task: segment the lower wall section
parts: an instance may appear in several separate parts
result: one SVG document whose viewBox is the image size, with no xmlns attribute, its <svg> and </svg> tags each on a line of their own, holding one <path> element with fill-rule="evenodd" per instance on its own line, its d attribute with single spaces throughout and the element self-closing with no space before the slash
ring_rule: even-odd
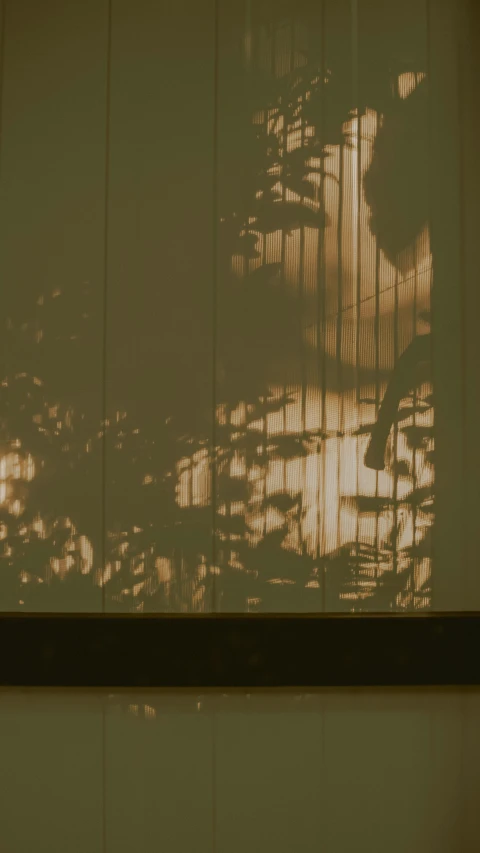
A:
<svg viewBox="0 0 480 853">
<path fill-rule="evenodd" d="M 132 850 L 213 853 L 320 851 L 343 853 L 366 850 L 373 853 L 468 853 L 475 850 L 480 828 L 476 806 L 480 795 L 480 691 L 329 690 L 327 691 L 313 694 L 279 693 L 133 693 L 5 691 L 0 694 L 0 849 L 13 853 L 36 850 L 52 853 L 121 853 Z"/>
</svg>

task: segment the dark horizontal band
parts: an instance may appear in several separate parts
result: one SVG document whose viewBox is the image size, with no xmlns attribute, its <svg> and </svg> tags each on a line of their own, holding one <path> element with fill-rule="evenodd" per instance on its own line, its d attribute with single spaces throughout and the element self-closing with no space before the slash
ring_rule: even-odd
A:
<svg viewBox="0 0 480 853">
<path fill-rule="evenodd" d="M 109 687 L 232 688 L 376 686 L 415 686 L 480 685 L 480 613 L 460 614 L 394 615 L 219 615 L 183 616 L 47 615 L 0 614 L 0 685 L 23 687 Z"/>
</svg>

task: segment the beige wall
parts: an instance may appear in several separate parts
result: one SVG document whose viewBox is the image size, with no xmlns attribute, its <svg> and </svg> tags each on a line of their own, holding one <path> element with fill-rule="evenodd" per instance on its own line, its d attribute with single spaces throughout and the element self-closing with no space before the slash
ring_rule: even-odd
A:
<svg viewBox="0 0 480 853">
<path fill-rule="evenodd" d="M 170 609 L 213 610 L 219 605 L 216 558 L 222 557 L 212 529 L 212 478 L 207 459 L 213 444 L 214 401 L 220 394 L 219 340 L 229 321 L 219 263 L 224 238 L 220 220 L 242 193 L 255 160 L 243 136 L 251 116 L 241 114 L 249 69 L 270 63 L 276 84 L 309 57 L 344 69 L 347 97 L 360 97 L 373 78 L 383 49 L 402 63 L 411 56 L 429 75 L 429 100 L 423 124 L 429 128 L 430 222 L 397 265 L 376 246 L 361 180 L 371 161 L 375 111 L 368 112 L 341 161 L 339 146 L 332 143 L 324 198 L 329 227 L 281 229 L 260 240 L 250 270 L 270 262 L 283 262 L 290 296 L 303 304 L 296 333 L 284 333 L 273 302 L 267 307 L 269 331 L 252 329 L 252 341 L 265 335 L 265 352 L 239 368 L 256 381 L 263 356 L 271 358 L 271 389 L 292 394 L 293 402 L 260 426 L 266 434 L 327 429 L 327 438 L 305 458 L 271 464 L 262 479 L 243 461 L 230 474 L 249 479 L 251 542 L 282 524 L 283 513 L 262 507 L 278 490 L 302 494 L 303 521 L 290 520 L 284 548 L 318 560 L 355 540 L 384 555 L 393 535 L 395 556 L 379 556 L 366 587 L 405 558 L 413 578 L 393 609 L 472 609 L 480 606 L 476 529 L 480 505 L 476 429 L 479 407 L 476 262 L 478 211 L 475 99 L 478 73 L 469 3 L 334 0 L 286 5 L 287 27 L 268 4 L 227 0 L 160 4 L 149 0 L 50 1 L 0 0 L 2 37 L 0 178 L 1 382 L 44 380 L 49 407 L 34 414 L 41 431 L 12 446 L 21 414 L 3 391 L 0 414 L 9 424 L 0 462 L 2 566 L 12 569 L 12 587 L 0 584 L 0 609 L 65 610 L 140 609 L 143 592 L 164 583 Z M 394 362 L 416 334 L 426 332 L 420 316 L 433 302 L 433 350 L 436 524 L 432 547 L 419 542 L 432 517 L 406 508 L 410 492 L 432 487 L 431 443 L 415 452 L 397 440 L 393 469 L 377 474 L 363 465 L 369 425 L 375 418 Z M 186 446 L 177 499 L 182 506 L 208 507 L 176 546 L 175 558 L 136 546 L 147 512 L 160 529 L 167 515 L 150 473 L 125 464 L 126 455 L 138 456 L 143 435 L 154 424 L 154 471 L 161 470 L 165 420 L 176 407 L 181 437 L 184 421 L 205 439 L 199 453 Z M 314 609 L 340 608 L 320 565 L 305 575 L 318 592 Z M 309 128 L 285 130 L 285 151 L 294 152 Z M 399 78 L 402 98 L 425 74 L 403 71 Z M 55 596 L 29 595 L 39 578 L 47 586 L 57 580 Z M 53 527 L 62 514 L 74 521 L 70 537 Z M 63 540 L 57 547 L 27 541 L 37 535 Z M 117 577 L 117 600 L 99 586 Z M 366 513 L 354 507 L 357 495 L 372 500 Z M 121 601 L 124 568 L 133 595 Z M 244 318 L 246 325 L 257 310 L 254 292 Z M 232 268 L 245 271 L 244 259 L 233 255 Z M 310 30 L 299 22 L 306 9 L 313 24 Z M 284 190 L 283 202 L 299 200 L 298 194 Z M 432 289 L 430 241 L 433 245 L 435 282 Z M 204 585 L 206 567 L 212 567 L 212 583 Z M 285 595 L 283 609 L 299 607 Z M 424 382 L 421 396 L 430 396 L 430 382 Z M 393 498 L 395 510 L 380 505 Z"/>
<path fill-rule="evenodd" d="M 478 691 L 344 691 L 312 695 L 224 695 L 126 694 L 119 696 L 35 692 L 0 694 L 0 847 L 9 853 L 26 853 L 34 850 L 64 853 L 122 853 L 133 849 L 211 853 L 317 851 L 349 853 L 353 850 L 400 853 L 471 853 L 478 849 L 480 778 L 480 708 Z"/>
</svg>

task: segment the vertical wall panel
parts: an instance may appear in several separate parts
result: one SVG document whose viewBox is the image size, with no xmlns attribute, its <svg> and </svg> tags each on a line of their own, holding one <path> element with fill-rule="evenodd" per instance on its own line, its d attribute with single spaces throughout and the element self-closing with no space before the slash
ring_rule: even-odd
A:
<svg viewBox="0 0 480 853">
<path fill-rule="evenodd" d="M 238 853 L 247 847 L 260 851 L 270 846 L 282 853 L 297 848 L 309 853 L 319 849 L 324 838 L 325 814 L 324 787 L 324 764 L 322 760 L 322 713 L 297 713 L 295 705 L 302 706 L 302 698 L 266 697 L 262 703 L 256 696 L 252 699 L 231 697 L 229 702 L 237 708 L 216 714 L 216 835 L 218 848 L 227 853 Z"/>
<path fill-rule="evenodd" d="M 0 212 L 0 274 L 2 283 L 0 416 L 1 420 L 0 505 L 1 517 L 0 610 L 99 610 L 101 595 L 94 585 L 101 558 L 101 507 L 102 441 L 98 438 L 102 416 L 103 305 L 107 2 L 96 0 L 35 3 L 28 0 L 4 3 Z"/>
<path fill-rule="evenodd" d="M 462 252 L 461 153 L 459 81 L 459 8 L 446 0 L 428 3 L 429 23 L 430 150 L 429 173 L 434 265 L 433 314 L 433 363 L 436 400 L 436 507 L 437 523 L 434 530 L 433 549 L 435 568 L 433 605 L 436 610 L 466 610 L 470 605 L 466 598 L 469 567 L 466 561 L 466 501 L 464 469 L 466 447 L 464 442 L 465 414 L 463 338 L 465 332 L 462 299 Z"/>
<path fill-rule="evenodd" d="M 343 703 L 333 696 L 325 717 L 325 836 L 328 845 L 337 850 L 349 849 L 361 840 L 361 845 L 373 851 L 382 850 L 388 834 L 388 847 L 393 851 L 436 849 L 444 851 L 454 850 L 454 814 L 440 832 L 441 815 L 445 806 L 453 812 L 460 806 L 455 793 L 441 788 L 452 768 L 442 764 L 447 741 L 443 740 L 438 744 L 437 760 L 444 770 L 439 786 L 432 765 L 431 719 L 438 713 L 423 696 L 403 694 L 378 695 L 365 693 L 356 696 L 347 693 Z M 460 741 L 457 736 L 456 755 L 460 756 Z M 443 709 L 443 699 L 438 702 L 439 709 Z M 344 819 L 347 802 L 348 820 Z"/>
<path fill-rule="evenodd" d="M 142 0 L 134 5 L 118 0 L 113 4 L 111 82 L 109 130 L 107 374 L 106 521 L 106 558 L 105 571 L 107 610 L 193 611 L 211 608 L 205 565 L 211 566 L 212 535 L 209 463 L 211 448 L 213 394 L 213 274 L 214 46 L 214 6 L 209 0 L 199 4 L 190 0 L 168 5 Z"/>
<path fill-rule="evenodd" d="M 480 727 L 478 722 L 480 711 L 480 697 L 477 691 L 471 690 L 467 696 L 463 705 L 462 750 L 462 772 L 461 779 L 463 799 L 463 811 L 461 825 L 463 850 L 468 851 L 473 839 L 478 839 L 480 832 L 480 816 L 478 808 L 478 804 L 480 797 Z"/>
<path fill-rule="evenodd" d="M 219 273 L 217 297 L 217 444 L 221 449 L 217 474 L 217 562 L 220 568 L 219 605 L 223 610 L 319 610 L 321 603 L 318 585 L 304 592 L 312 571 L 312 553 L 318 550 L 318 471 L 321 457 L 315 452 L 319 428 L 319 348 L 314 320 L 318 309 L 319 243 L 321 239 L 322 203 L 318 187 L 305 179 L 309 173 L 300 157 L 307 127 L 298 105 L 305 103 L 315 63 L 321 62 L 321 4 L 219 3 L 219 113 L 218 136 Z M 307 442 L 314 452 L 309 456 L 306 451 Z"/>
<path fill-rule="evenodd" d="M 210 853 L 214 849 L 212 836 L 214 811 L 212 765 L 212 718 L 202 707 L 202 701 L 193 697 L 167 694 L 154 696 L 133 694 L 122 697 L 121 705 L 113 698 L 106 719 L 105 751 L 106 755 L 106 853 L 125 853 L 133 848 L 184 851 L 197 850 L 201 853 Z"/>
<path fill-rule="evenodd" d="M 102 697 L 61 693 L 29 693 L 22 694 L 2 693 L 0 697 L 0 846 L 2 850 L 24 853 L 33 849 L 47 850 L 53 853 L 83 853 L 87 850 L 96 853 L 103 851 L 103 838 Z"/>
<path fill-rule="evenodd" d="M 477 324 L 480 313 L 480 292 L 478 286 L 478 246 L 477 237 L 480 227 L 480 165 L 478 161 L 478 148 L 480 136 L 480 126 L 478 104 L 480 89 L 480 6 L 472 0 L 464 4 L 459 52 L 461 64 L 459 89 L 462 144 L 462 188 L 463 290 L 465 326 L 463 340 L 464 371 L 465 429 L 466 451 L 464 455 L 465 528 L 466 548 L 464 557 L 468 570 L 467 584 L 464 607 L 480 609 L 480 560 L 478 552 L 478 518 L 480 514 L 480 445 L 477 438 L 480 418 L 480 340 Z"/>
</svg>

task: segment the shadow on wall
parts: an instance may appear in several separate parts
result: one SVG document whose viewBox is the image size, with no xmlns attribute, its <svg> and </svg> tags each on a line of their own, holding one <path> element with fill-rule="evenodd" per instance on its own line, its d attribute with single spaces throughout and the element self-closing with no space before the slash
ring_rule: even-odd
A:
<svg viewBox="0 0 480 853">
<path fill-rule="evenodd" d="M 99 423 L 97 402 L 90 408 L 89 379 L 99 366 L 92 362 L 89 341 L 103 326 L 86 284 L 74 291 L 38 294 L 32 305 L 10 306 L 3 327 L 4 338 L 0 408 L 2 455 L 0 462 L 0 608 L 7 610 L 97 610 L 103 605 L 120 612 L 237 611 L 385 610 L 423 608 L 430 606 L 430 540 L 434 514 L 433 469 L 433 402 L 430 375 L 429 299 L 431 282 L 427 190 L 426 79 L 421 63 L 379 72 L 355 96 L 340 50 L 331 66 L 305 50 L 307 28 L 283 19 L 273 28 L 259 21 L 251 34 L 261 60 L 236 79 L 219 133 L 219 190 L 214 395 L 209 380 L 196 372 L 190 355 L 211 345 L 195 315 L 206 297 L 191 279 L 168 297 L 175 323 L 153 309 L 162 299 L 138 296 L 151 316 L 139 317 L 123 352 L 134 354 L 114 367 L 108 411 Z M 94 496 L 102 488 L 108 500 L 107 531 L 100 534 Z M 142 406 L 132 405 L 136 385 L 149 389 Z M 144 331 L 141 351 L 137 349 L 139 323 Z"/>
</svg>

